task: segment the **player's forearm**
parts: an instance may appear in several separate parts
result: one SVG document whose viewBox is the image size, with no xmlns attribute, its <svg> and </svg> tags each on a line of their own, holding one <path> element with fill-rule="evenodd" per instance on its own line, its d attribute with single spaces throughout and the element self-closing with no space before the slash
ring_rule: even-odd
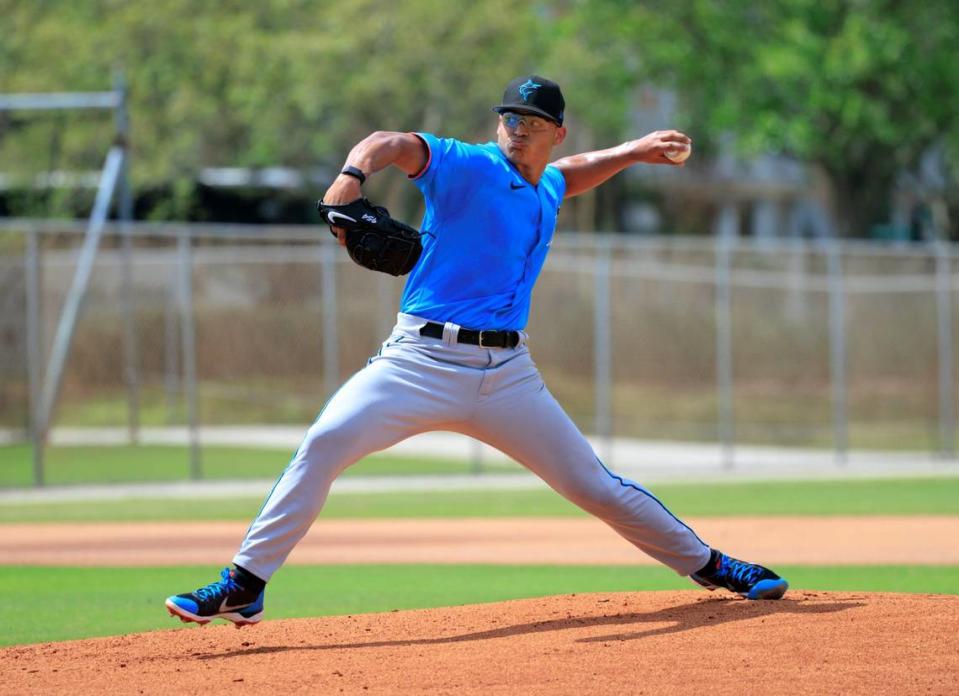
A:
<svg viewBox="0 0 959 696">
<path fill-rule="evenodd" d="M 569 156 L 558 160 L 554 164 L 564 175 L 566 182 L 566 197 L 574 196 L 585 192 L 601 184 L 616 174 L 641 160 L 629 142 L 616 147 Z"/>
<path fill-rule="evenodd" d="M 656 131 L 636 140 L 629 141 L 610 149 L 585 153 L 564 158 L 554 163 L 563 173 L 567 184 L 566 197 L 574 196 L 594 188 L 622 170 L 636 163 L 659 164 L 682 166 L 684 159 L 671 159 L 667 153 L 680 150 L 689 155 L 692 141 L 687 135 L 674 130 Z"/>
</svg>

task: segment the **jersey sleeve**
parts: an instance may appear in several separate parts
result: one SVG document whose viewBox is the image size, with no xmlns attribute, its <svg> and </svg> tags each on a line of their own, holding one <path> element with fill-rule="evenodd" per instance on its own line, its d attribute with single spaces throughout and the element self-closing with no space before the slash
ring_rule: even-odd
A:
<svg viewBox="0 0 959 696">
<path fill-rule="evenodd" d="M 544 172 L 544 176 L 550 177 L 552 186 L 557 193 L 558 202 L 562 203 L 565 196 L 566 186 L 566 180 L 564 174 L 558 168 L 551 164 L 546 167 Z"/>
<path fill-rule="evenodd" d="M 440 138 L 428 133 L 413 133 L 424 142 L 428 151 L 427 160 L 421 171 L 410 177 L 423 194 L 426 200 L 428 208 L 432 208 L 434 218 L 441 218 L 450 205 L 454 205 L 461 198 L 463 188 L 469 186 L 473 178 L 468 174 L 472 157 L 471 146 L 452 138 Z"/>
</svg>

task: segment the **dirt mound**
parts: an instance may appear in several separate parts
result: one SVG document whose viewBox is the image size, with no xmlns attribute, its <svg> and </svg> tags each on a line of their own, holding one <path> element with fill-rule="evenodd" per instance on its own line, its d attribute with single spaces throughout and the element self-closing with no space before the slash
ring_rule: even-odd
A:
<svg viewBox="0 0 959 696">
<path fill-rule="evenodd" d="M 14 647 L 0 650 L 3 692 L 20 694 L 183 693 L 308 693 L 553 694 L 728 693 L 956 694 L 959 682 L 959 597 L 930 595 L 858 594 L 793 591 L 780 602 L 752 602 L 698 591 L 572 595 L 439 609 L 266 622 L 240 630 L 224 624 L 89 640 Z"/>
</svg>

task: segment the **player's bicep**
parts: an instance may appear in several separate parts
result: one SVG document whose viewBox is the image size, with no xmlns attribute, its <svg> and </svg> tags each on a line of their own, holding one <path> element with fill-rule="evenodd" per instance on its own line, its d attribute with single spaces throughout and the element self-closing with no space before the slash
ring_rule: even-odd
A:
<svg viewBox="0 0 959 696">
<path fill-rule="evenodd" d="M 395 133 L 398 151 L 397 156 L 393 164 L 410 176 L 416 176 L 426 167 L 429 157 L 429 149 L 423 139 L 412 133 Z"/>
<path fill-rule="evenodd" d="M 570 198 L 589 190 L 595 186 L 587 173 L 588 162 L 583 155 L 575 155 L 555 161 L 551 164 L 562 174 L 565 185 L 564 198 Z"/>
</svg>

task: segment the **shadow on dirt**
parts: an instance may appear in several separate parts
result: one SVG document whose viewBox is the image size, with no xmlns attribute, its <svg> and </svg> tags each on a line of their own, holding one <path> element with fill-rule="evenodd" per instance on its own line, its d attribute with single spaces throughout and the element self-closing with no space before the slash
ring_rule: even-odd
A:
<svg viewBox="0 0 959 696">
<path fill-rule="evenodd" d="M 767 616 L 788 614 L 807 615 L 829 614 L 864 606 L 865 601 L 841 600 L 815 601 L 788 599 L 773 601 L 746 601 L 735 599 L 718 599 L 720 600 L 701 601 L 669 608 L 641 615 L 633 623 L 660 623 L 671 622 L 671 625 L 661 626 L 646 630 L 587 637 L 577 640 L 581 643 L 623 641 L 677 633 L 706 626 L 713 626 Z"/>
<path fill-rule="evenodd" d="M 699 600 L 685 604 L 649 612 L 612 613 L 599 616 L 571 616 L 456 635 L 402 640 L 286 646 L 267 646 L 216 654 L 199 655 L 196 659 L 207 660 L 249 655 L 277 653 L 292 651 L 332 650 L 448 644 L 487 640 L 554 631 L 600 627 L 623 627 L 634 628 L 638 625 L 661 624 L 644 630 L 633 630 L 577 639 L 582 643 L 624 641 L 682 632 L 698 628 L 785 614 L 812 615 L 835 613 L 864 606 L 867 602 L 856 600 L 829 600 L 786 599 L 775 601 L 746 601 L 732 598 Z"/>
</svg>

